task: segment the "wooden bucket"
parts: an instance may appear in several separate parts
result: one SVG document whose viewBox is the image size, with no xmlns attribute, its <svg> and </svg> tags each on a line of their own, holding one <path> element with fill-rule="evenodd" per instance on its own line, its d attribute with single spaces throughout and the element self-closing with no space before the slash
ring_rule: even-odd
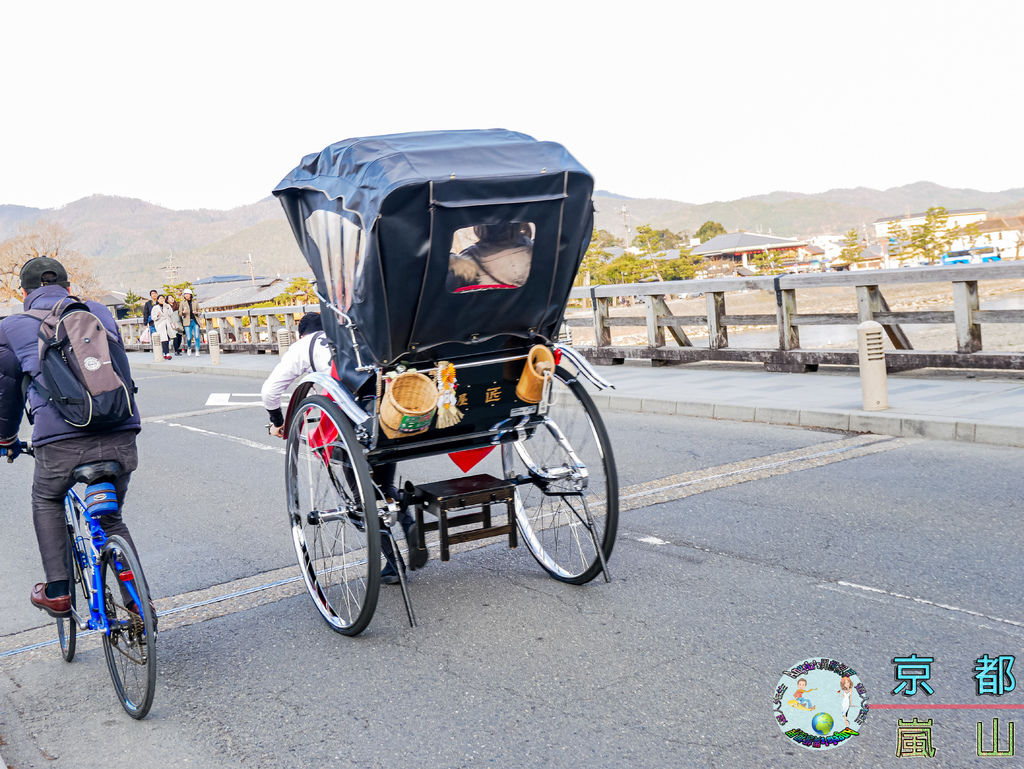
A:
<svg viewBox="0 0 1024 769">
<path fill-rule="evenodd" d="M 380 427 L 387 436 L 392 439 L 414 435 L 425 432 L 430 426 L 435 414 L 438 395 L 437 388 L 433 380 L 422 374 L 414 372 L 404 372 L 393 379 L 387 387 L 380 406 Z"/>
<path fill-rule="evenodd" d="M 543 396 L 544 372 L 549 371 L 553 375 L 555 367 L 554 355 L 549 348 L 543 345 L 536 345 L 530 349 L 525 365 L 515 391 L 516 395 L 519 399 L 529 403 L 539 403 Z"/>
</svg>

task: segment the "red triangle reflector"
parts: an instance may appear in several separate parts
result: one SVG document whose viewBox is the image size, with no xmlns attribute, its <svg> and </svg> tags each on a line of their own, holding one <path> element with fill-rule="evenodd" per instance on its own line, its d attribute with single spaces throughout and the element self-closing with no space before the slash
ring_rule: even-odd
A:
<svg viewBox="0 0 1024 769">
<path fill-rule="evenodd" d="M 492 446 L 479 449 L 473 449 L 450 453 L 448 455 L 464 474 L 474 467 L 488 455 L 496 447 Z"/>
</svg>

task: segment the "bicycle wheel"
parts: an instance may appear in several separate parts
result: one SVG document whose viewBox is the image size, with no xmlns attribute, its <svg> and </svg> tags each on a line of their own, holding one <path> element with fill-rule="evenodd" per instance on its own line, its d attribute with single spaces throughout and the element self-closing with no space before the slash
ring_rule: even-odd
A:
<svg viewBox="0 0 1024 769">
<path fill-rule="evenodd" d="M 530 482 L 517 485 L 515 504 L 518 525 L 531 552 L 543 568 L 555 579 L 572 584 L 584 584 L 602 572 L 602 560 L 610 557 L 616 536 L 618 516 L 618 481 L 610 440 L 594 403 L 581 384 L 560 366 L 552 379 L 549 411 L 529 437 L 502 446 L 503 469 L 507 478 L 528 478 Z"/>
<path fill-rule="evenodd" d="M 126 712 L 135 719 L 143 719 L 149 711 L 153 700 L 156 682 L 155 618 L 144 576 L 137 557 L 124 539 L 116 535 L 109 538 L 100 558 L 101 577 L 103 589 L 102 599 L 111 630 L 103 638 L 104 652 L 113 683 L 119 699 Z"/>
<path fill-rule="evenodd" d="M 77 595 L 79 591 L 78 585 L 81 579 L 80 570 L 76 562 L 75 552 L 74 531 L 69 524 L 67 528 L 68 541 L 67 564 L 72 614 L 56 620 L 59 645 L 63 659 L 68 662 L 72 661 L 76 652 L 77 623 L 74 617 L 74 613 L 77 607 Z"/>
<path fill-rule="evenodd" d="M 365 455 L 350 423 L 336 403 L 321 395 L 311 395 L 299 404 L 289 426 L 286 448 L 286 493 L 293 542 L 299 566 L 307 589 L 318 611 L 333 630 L 346 635 L 357 635 L 368 625 L 376 608 L 380 576 L 380 539 L 374 492 Z"/>
</svg>

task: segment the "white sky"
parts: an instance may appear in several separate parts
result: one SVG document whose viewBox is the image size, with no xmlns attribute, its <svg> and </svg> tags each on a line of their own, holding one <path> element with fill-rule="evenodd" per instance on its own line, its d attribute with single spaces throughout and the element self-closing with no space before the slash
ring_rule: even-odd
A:
<svg viewBox="0 0 1024 769">
<path fill-rule="evenodd" d="M 5 4 L 0 62 L 4 115 L 0 127 L 0 202 L 53 208 L 94 193 L 136 197 L 173 208 L 227 208 L 260 200 L 306 154 L 349 136 L 444 128 L 504 127 L 562 143 L 594 174 L 598 188 L 636 197 L 662 197 L 698 203 L 782 190 L 813 193 L 836 187 L 891 187 L 922 180 L 991 191 L 1024 185 L 1020 147 L 1024 102 L 1019 90 L 1024 61 L 1024 2 L 917 0 L 681 2 L 636 0 L 613 2 L 386 2 L 134 2 L 17 2 Z"/>
</svg>

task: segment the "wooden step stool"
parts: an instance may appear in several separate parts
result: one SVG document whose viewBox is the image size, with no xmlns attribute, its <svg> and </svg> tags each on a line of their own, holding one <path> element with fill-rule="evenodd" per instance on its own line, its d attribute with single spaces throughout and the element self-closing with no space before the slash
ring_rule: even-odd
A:
<svg viewBox="0 0 1024 769">
<path fill-rule="evenodd" d="M 515 519 L 515 482 L 508 480 L 500 479 L 488 474 L 479 474 L 420 485 L 415 488 L 415 516 L 419 534 L 419 547 L 425 547 L 424 534 L 428 531 L 439 531 L 441 560 L 450 561 L 450 545 L 508 534 L 509 548 L 517 548 L 517 533 Z M 506 523 L 502 525 L 492 525 L 491 504 L 504 503 L 506 507 Z M 466 531 L 451 533 L 450 529 L 478 523 L 482 526 Z M 476 512 L 452 516 L 448 513 L 472 508 L 481 508 Z M 438 520 L 424 523 L 423 518 L 424 509 Z"/>
</svg>

